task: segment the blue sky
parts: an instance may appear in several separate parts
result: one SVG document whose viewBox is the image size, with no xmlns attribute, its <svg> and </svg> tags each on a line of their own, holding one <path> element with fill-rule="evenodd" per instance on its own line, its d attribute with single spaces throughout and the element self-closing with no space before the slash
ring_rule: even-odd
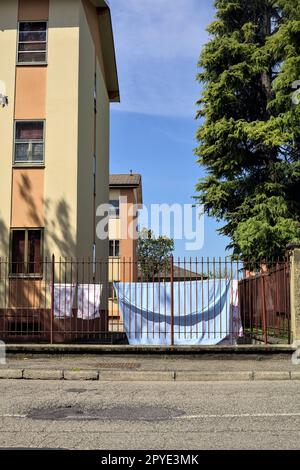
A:
<svg viewBox="0 0 300 470">
<path fill-rule="evenodd" d="M 213 18 L 214 13 L 212 0 L 110 0 L 115 38 L 121 97 L 121 104 L 112 105 L 111 124 L 111 173 L 134 171 L 142 174 L 144 203 L 148 206 L 152 203 L 172 203 L 188 204 L 193 202 L 194 188 L 197 181 L 204 173 L 197 163 L 192 151 L 196 147 L 195 135 L 196 129 L 199 124 L 195 119 L 196 108 L 195 103 L 200 93 L 200 86 L 195 80 L 198 59 L 202 46 L 208 39 L 206 28 Z M 175 256 L 224 256 L 228 240 L 216 233 L 217 225 L 215 221 L 205 217 L 205 242 L 202 250 L 189 252 L 185 248 L 185 241 L 176 241 Z"/>
</svg>

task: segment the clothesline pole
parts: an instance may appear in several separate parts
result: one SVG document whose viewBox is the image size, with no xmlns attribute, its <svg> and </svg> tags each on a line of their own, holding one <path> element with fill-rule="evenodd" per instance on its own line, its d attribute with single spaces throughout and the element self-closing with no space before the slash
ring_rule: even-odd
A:
<svg viewBox="0 0 300 470">
<path fill-rule="evenodd" d="M 173 256 L 171 256 L 170 261 L 171 266 L 170 267 L 170 271 L 171 291 L 171 336 L 171 347 L 175 346 L 174 345 L 174 260 Z"/>
</svg>

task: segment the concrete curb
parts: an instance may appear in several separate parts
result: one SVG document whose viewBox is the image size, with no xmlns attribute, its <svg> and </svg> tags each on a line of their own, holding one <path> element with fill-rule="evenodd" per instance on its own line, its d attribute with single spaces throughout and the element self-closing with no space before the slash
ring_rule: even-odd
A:
<svg viewBox="0 0 300 470">
<path fill-rule="evenodd" d="M 25 369 L 24 371 L 23 369 L 23 374 L 22 378 L 26 380 L 62 380 L 63 378 L 63 372 L 60 370 L 49 370 L 29 369 Z"/>
<path fill-rule="evenodd" d="M 300 380 L 300 371 L 292 371 L 291 374 L 291 380 Z"/>
<path fill-rule="evenodd" d="M 63 379 L 66 380 L 74 380 L 89 381 L 87 380 L 95 381 L 99 380 L 99 372 L 94 370 L 76 371 L 63 370 Z"/>
<path fill-rule="evenodd" d="M 291 372 L 285 371 L 256 371 L 258 372 L 254 372 L 254 380 L 259 381 L 265 381 L 265 380 L 269 381 L 273 381 L 278 380 L 276 381 L 285 380 L 291 380 Z"/>
<path fill-rule="evenodd" d="M 6 369 L 0 368 L 0 379 L 22 379 L 23 377 L 23 370 L 21 369 Z"/>
<path fill-rule="evenodd" d="M 225 346 L 176 346 L 172 347 L 164 346 L 141 346 L 119 345 L 87 345 L 65 344 L 6 344 L 6 354 L 20 354 L 24 353 L 31 354 L 68 354 L 72 355 L 81 354 L 107 355 L 120 354 L 129 355 L 133 354 L 170 355 L 183 355 L 212 354 L 220 355 L 233 354 L 278 354 L 283 353 L 292 354 L 297 348 L 291 345 L 247 345 Z"/>
<path fill-rule="evenodd" d="M 33 380 L 54 380 L 77 381 L 94 381 L 107 382 L 124 381 L 128 382 L 135 381 L 163 381 L 168 382 L 173 381 L 184 382 L 219 382 L 224 381 L 229 382 L 244 381 L 242 382 L 259 381 L 281 381 L 300 380 L 300 371 L 232 371 L 228 372 L 186 371 L 135 371 L 111 370 L 107 369 L 103 370 L 62 370 L 54 369 L 50 370 L 36 369 L 0 369 L 0 379 Z"/>
<path fill-rule="evenodd" d="M 253 380 L 253 372 L 244 371 L 222 372 L 217 372 L 185 371 L 177 371 L 176 374 L 176 381 L 202 381 L 200 382 L 207 381 L 248 381 Z"/>
<path fill-rule="evenodd" d="M 115 370 L 111 371 L 109 370 L 99 371 L 99 377 L 101 381 L 175 381 L 175 371 L 117 371 Z"/>
</svg>

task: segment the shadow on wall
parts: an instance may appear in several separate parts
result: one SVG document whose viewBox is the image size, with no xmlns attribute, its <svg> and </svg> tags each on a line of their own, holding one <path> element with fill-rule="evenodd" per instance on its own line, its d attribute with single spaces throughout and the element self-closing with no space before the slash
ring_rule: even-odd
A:
<svg viewBox="0 0 300 470">
<path fill-rule="evenodd" d="M 76 245 L 70 229 L 70 209 L 65 201 L 61 200 L 53 207 L 51 201 L 37 201 L 32 189 L 31 182 L 24 174 L 19 189 L 21 197 L 26 203 L 26 217 L 29 227 L 44 227 L 43 213 L 40 209 L 41 203 L 46 215 L 51 209 L 52 219 L 47 221 L 44 241 L 42 267 L 39 263 L 37 271 L 31 279 L 27 274 L 21 278 L 15 275 L 11 264 L 10 241 L 10 229 L 0 215 L 0 339 L 7 341 L 35 341 L 37 337 L 39 341 L 49 341 L 51 328 L 51 298 L 52 292 L 51 287 L 52 271 L 51 256 L 53 250 L 63 258 L 75 257 Z M 56 322 L 56 341 L 72 339 L 67 334 L 59 336 L 63 327 L 60 322 Z M 59 269 L 57 264 L 55 270 L 55 278 L 61 275 L 61 280 L 66 280 L 63 269 Z"/>
<path fill-rule="evenodd" d="M 19 191 L 22 198 L 26 203 L 28 214 L 28 220 L 32 221 L 33 225 L 41 228 L 45 226 L 46 230 L 44 242 L 44 256 L 50 258 L 54 252 L 62 258 L 76 258 L 76 242 L 70 228 L 71 226 L 71 211 L 67 202 L 63 198 L 56 203 L 54 211 L 53 208 L 53 204 L 49 199 L 36 202 L 37 198 L 33 194 L 32 183 L 27 175 L 21 175 L 21 184 L 19 184 Z M 46 216 L 50 213 L 54 214 L 54 218 L 48 220 Z M 45 223 L 44 225 L 43 214 L 45 212 Z M 42 214 L 40 208 L 43 207 L 43 212 Z"/>
<path fill-rule="evenodd" d="M 8 226 L 7 228 L 3 220 L 0 217 L 0 258 L 1 256 L 8 257 L 9 255 L 9 237 Z"/>
<path fill-rule="evenodd" d="M 59 253 L 62 258 L 76 258 L 77 254 L 76 246 L 76 242 L 71 232 L 70 227 L 71 224 L 70 209 L 69 205 L 64 200 L 60 200 L 56 205 L 55 212 L 55 219 L 49 222 L 47 228 L 47 232 L 46 241 L 50 239 L 55 248 L 55 251 Z M 45 201 L 45 208 L 50 209 L 51 204 L 49 201 Z M 46 243 L 45 249 L 45 253 L 49 254 L 49 248 Z"/>
<path fill-rule="evenodd" d="M 52 317 L 51 312 L 53 293 L 53 280 L 52 261 L 47 240 L 51 239 L 51 245 L 61 254 L 62 262 L 56 258 L 54 282 L 61 284 L 63 289 L 64 284 L 71 283 L 92 284 L 96 279 L 92 277 L 91 264 L 86 265 L 82 263 L 75 263 L 70 261 L 71 254 L 75 253 L 76 245 L 70 231 L 70 211 L 66 202 L 62 200 L 55 205 L 54 217 L 47 226 L 47 232 L 42 268 L 31 277 L 26 272 L 25 276 L 19 277 L 12 273 L 9 249 L 9 228 L 1 218 L 0 223 L 0 339 L 9 342 L 48 342 L 52 340 L 57 343 L 72 342 L 79 340 L 98 340 L 100 332 L 108 332 L 107 307 L 107 295 L 102 293 L 100 310 L 105 313 L 96 318 L 77 320 L 76 306 L 73 306 L 72 315 L 68 315 L 63 306 L 63 294 L 60 299 L 61 317 Z M 30 208 L 31 217 L 35 217 L 36 225 L 41 219 L 35 212 L 36 206 L 27 181 L 22 187 L 22 194 Z M 107 278 L 106 271 L 104 277 L 104 283 Z M 51 202 L 48 201 L 44 204 L 49 206 Z M 66 255 L 69 261 L 65 260 Z"/>
<path fill-rule="evenodd" d="M 76 257 L 76 244 L 70 229 L 71 214 L 67 202 L 62 199 L 55 204 L 50 201 L 38 200 L 33 190 L 31 181 L 26 174 L 23 174 L 20 181 L 18 190 L 26 212 L 25 218 L 28 223 L 27 228 L 46 228 L 43 246 L 43 266 L 38 268 L 39 272 L 43 272 L 43 276 L 36 276 L 30 279 L 25 277 L 21 279 L 15 275 L 11 275 L 12 268 L 11 264 L 10 229 L 0 215 L 0 311 L 8 307 L 14 309 L 19 308 L 23 309 L 40 308 L 44 307 L 49 308 L 49 285 L 51 277 L 51 260 L 53 252 L 64 260 Z M 53 214 L 51 219 L 44 225 L 44 212 L 46 216 L 50 212 Z"/>
</svg>

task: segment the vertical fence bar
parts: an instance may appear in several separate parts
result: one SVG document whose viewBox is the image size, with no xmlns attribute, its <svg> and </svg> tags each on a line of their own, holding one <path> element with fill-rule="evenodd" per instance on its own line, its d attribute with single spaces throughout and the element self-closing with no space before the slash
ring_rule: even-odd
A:
<svg viewBox="0 0 300 470">
<path fill-rule="evenodd" d="M 192 322 L 193 303 L 192 294 L 192 260 L 190 256 L 190 271 L 189 275 L 190 281 L 189 280 L 190 287 L 189 285 L 190 291 L 190 304 L 189 313 L 190 331 L 190 339 L 192 339 L 192 327 L 193 329 Z"/>
<path fill-rule="evenodd" d="M 10 305 L 9 298 L 10 298 L 9 289 L 9 273 L 11 268 L 10 267 L 10 263 L 8 258 L 6 258 L 5 263 L 5 267 L 4 280 L 5 284 L 4 293 L 4 298 L 5 316 L 5 320 L 7 315 L 7 322 L 4 323 L 5 327 L 5 333 L 6 331 L 6 330 L 7 325 L 9 329 L 9 319 L 8 321 L 9 315 L 8 313 Z"/>
<path fill-rule="evenodd" d="M 54 293 L 55 273 L 55 256 L 53 253 L 52 257 L 51 274 L 51 309 L 50 328 L 50 343 L 53 344 L 53 339 L 54 341 L 53 334 L 54 312 Z"/>
<path fill-rule="evenodd" d="M 47 290 L 48 270 L 48 259 L 46 256 L 45 261 L 45 265 L 43 273 L 44 273 L 44 282 L 43 287 L 44 285 L 43 293 L 44 299 L 43 312 L 40 324 L 40 330 L 43 335 L 46 333 L 46 326 L 45 321 L 47 309 Z"/>
<path fill-rule="evenodd" d="M 184 282 L 183 280 L 184 288 L 183 296 L 184 298 L 184 338 L 186 342 L 187 336 L 187 301 L 186 282 L 186 276 L 187 272 L 186 263 L 186 257 L 184 257 L 183 260 L 183 267 L 184 265 L 183 271 L 184 275 L 183 276 Z"/>
<path fill-rule="evenodd" d="M 182 324 L 181 311 L 181 280 L 179 276 L 178 281 L 179 279 L 178 286 L 178 290 L 177 288 L 178 296 L 178 300 L 177 298 L 178 306 L 178 313 L 177 311 L 178 323 L 177 333 L 180 341 L 181 337 L 181 328 Z M 179 275 L 180 275 L 181 269 L 181 260 L 179 256 L 177 262 L 177 267 Z"/>
<path fill-rule="evenodd" d="M 195 288 L 196 292 L 196 337 L 198 340 L 198 336 L 199 318 L 199 306 L 198 289 L 198 285 L 199 287 L 198 280 L 198 274 L 199 276 L 198 269 L 198 259 L 196 256 L 196 264 L 195 268 L 196 276 Z M 191 311 L 191 315 L 192 317 L 192 313 Z M 192 320 L 191 321 L 192 323 Z"/>
<path fill-rule="evenodd" d="M 171 291 L 171 345 L 173 348 L 174 344 L 174 260 L 173 256 L 171 256 L 170 263 L 171 263 L 170 270 Z"/>
<path fill-rule="evenodd" d="M 279 337 L 280 337 L 282 325 L 281 322 L 281 318 L 280 314 L 281 310 L 280 305 L 281 307 L 282 302 L 280 302 L 278 285 L 282 279 L 281 265 L 279 263 L 279 259 L 278 257 L 276 264 L 275 273 L 274 275 L 272 271 L 272 275 L 270 277 L 270 286 L 272 289 L 272 277 L 274 278 L 275 288 L 276 305 L 276 309 L 274 313 L 275 316 L 274 321 L 274 328 L 275 326 L 275 321 L 276 323 L 276 329 L 273 334 L 276 335 L 276 332 Z"/>
<path fill-rule="evenodd" d="M 291 344 L 292 340 L 291 335 L 291 319 L 290 304 L 289 300 L 290 296 L 290 287 L 289 266 L 289 260 L 288 257 L 285 261 L 285 271 L 284 275 L 285 281 L 285 309 L 287 318 L 288 338 L 288 344 Z"/>
<path fill-rule="evenodd" d="M 212 272 L 213 278 L 213 331 L 214 329 L 213 336 L 214 340 L 216 337 L 216 260 L 214 256 L 213 258 L 213 274 Z"/>
<path fill-rule="evenodd" d="M 266 307 L 266 300 L 265 296 L 266 292 L 265 287 L 265 276 L 263 273 L 262 278 L 262 287 L 263 297 L 262 301 L 263 313 L 263 333 L 264 343 L 267 344 L 268 344 L 267 326 Z"/>
</svg>

